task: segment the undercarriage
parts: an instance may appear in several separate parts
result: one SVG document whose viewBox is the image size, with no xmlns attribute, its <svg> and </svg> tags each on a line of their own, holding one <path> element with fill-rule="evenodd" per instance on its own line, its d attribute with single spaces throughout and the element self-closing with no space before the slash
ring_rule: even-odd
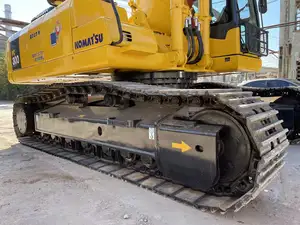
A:
<svg viewBox="0 0 300 225">
<path fill-rule="evenodd" d="M 237 211 L 257 196 L 264 187 L 270 183 L 284 164 L 285 150 L 289 143 L 286 137 L 287 129 L 283 129 L 276 115 L 278 112 L 249 91 L 243 91 L 239 89 L 200 89 L 206 86 L 192 86 L 188 89 L 148 85 L 134 82 L 118 81 L 103 82 L 95 80 L 85 82 L 54 84 L 33 93 L 19 97 L 14 106 L 14 121 L 15 131 L 21 143 L 70 160 L 133 183 L 198 207 L 224 212 L 230 209 Z"/>
</svg>

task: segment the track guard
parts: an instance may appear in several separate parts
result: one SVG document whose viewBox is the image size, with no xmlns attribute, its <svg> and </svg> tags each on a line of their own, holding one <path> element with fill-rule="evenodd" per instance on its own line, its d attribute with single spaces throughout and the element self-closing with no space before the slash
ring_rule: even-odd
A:
<svg viewBox="0 0 300 225">
<path fill-rule="evenodd" d="M 218 180 L 219 176 L 217 158 L 218 134 L 222 130 L 222 126 L 212 125 L 199 125 L 191 126 L 191 122 L 181 122 L 179 126 L 178 121 L 177 121 L 175 126 L 163 124 L 158 128 L 158 138 L 159 148 L 158 155 L 160 171 L 162 172 L 164 176 L 170 178 L 175 181 L 203 191 L 207 191 L 211 189 Z"/>
</svg>

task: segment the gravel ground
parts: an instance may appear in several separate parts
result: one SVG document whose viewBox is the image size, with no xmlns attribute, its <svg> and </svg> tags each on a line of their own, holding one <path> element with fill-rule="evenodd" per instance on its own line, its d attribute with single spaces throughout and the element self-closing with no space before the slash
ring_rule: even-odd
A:
<svg viewBox="0 0 300 225">
<path fill-rule="evenodd" d="M 280 175 L 257 199 L 237 213 L 229 213 L 222 215 L 202 212 L 191 207 L 181 204 L 125 182 L 118 180 L 67 161 L 46 154 L 18 144 L 13 132 L 11 117 L 12 105 L 8 102 L 0 102 L 0 224 L 22 224 L 26 225 L 45 224 L 62 224 L 133 225 L 179 225 L 183 224 L 194 225 L 204 224 L 217 225 L 251 224 L 256 225 L 260 224 L 265 225 L 300 224 L 300 201 L 298 192 L 300 185 L 300 148 L 296 146 L 290 146 L 286 165 Z"/>
</svg>

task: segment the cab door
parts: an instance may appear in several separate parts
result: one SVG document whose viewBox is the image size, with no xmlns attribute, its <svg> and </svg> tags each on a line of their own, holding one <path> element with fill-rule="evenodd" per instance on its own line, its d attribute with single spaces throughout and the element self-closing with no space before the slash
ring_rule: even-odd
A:
<svg viewBox="0 0 300 225">
<path fill-rule="evenodd" d="M 211 56 L 213 59 L 213 69 L 217 72 L 248 71 L 259 71 L 261 67 L 261 62 L 260 58 L 263 54 L 263 49 L 267 50 L 267 37 L 263 44 L 261 39 L 263 31 L 259 26 L 257 6 L 255 0 L 226 0 L 222 1 L 216 0 L 211 0 L 211 12 L 212 19 L 210 28 Z"/>
</svg>

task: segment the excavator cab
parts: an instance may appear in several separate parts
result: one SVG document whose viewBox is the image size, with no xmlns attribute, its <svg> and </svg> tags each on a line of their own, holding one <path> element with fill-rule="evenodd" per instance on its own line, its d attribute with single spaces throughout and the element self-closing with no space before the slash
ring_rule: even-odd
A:
<svg viewBox="0 0 300 225">
<path fill-rule="evenodd" d="M 258 6 L 256 0 L 211 0 L 210 9 L 211 22 L 210 23 L 210 34 L 212 51 L 211 52 L 212 57 L 218 66 L 213 66 L 215 71 L 226 71 L 226 67 L 230 72 L 229 62 L 234 56 L 259 57 L 266 56 L 268 55 L 268 32 L 262 28 L 262 14 L 267 11 L 267 5 L 265 0 L 259 0 Z M 256 70 L 261 67 L 261 62 L 256 61 L 252 63 L 245 59 L 245 64 L 258 64 L 251 69 Z M 198 8 L 198 3 L 197 1 L 193 4 L 196 9 Z M 241 61 L 241 70 L 245 70 L 246 66 L 244 67 Z M 238 57 L 241 59 L 246 57 Z M 221 56 L 222 60 L 219 60 Z"/>
</svg>

